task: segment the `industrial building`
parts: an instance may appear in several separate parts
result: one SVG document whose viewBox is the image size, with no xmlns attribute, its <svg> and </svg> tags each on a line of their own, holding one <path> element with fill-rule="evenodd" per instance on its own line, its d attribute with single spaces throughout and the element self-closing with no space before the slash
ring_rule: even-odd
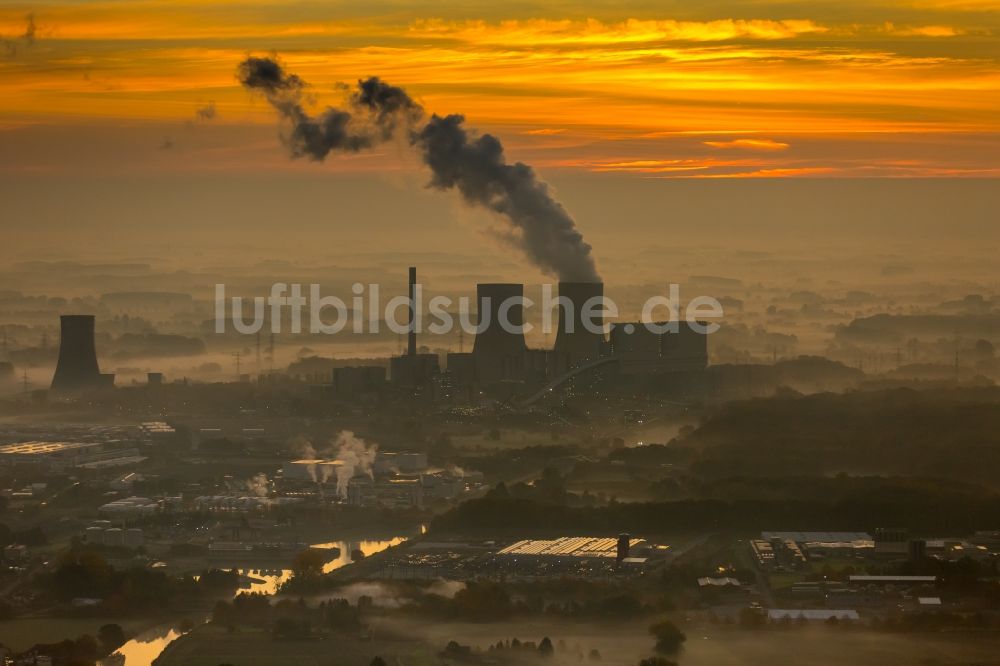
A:
<svg viewBox="0 0 1000 666">
<path fill-rule="evenodd" d="M 382 391 L 386 384 L 386 371 L 384 367 L 376 366 L 346 366 L 332 369 L 332 391 L 340 398 L 371 394 L 376 394 Z"/>
<path fill-rule="evenodd" d="M 121 546 L 131 548 L 141 548 L 144 544 L 144 534 L 141 528 L 133 528 L 123 529 L 115 527 L 106 527 L 94 525 L 85 530 L 84 536 L 88 544 L 107 546 Z"/>
<path fill-rule="evenodd" d="M 135 464 L 145 459 L 136 448 L 124 446 L 119 443 L 44 441 L 31 441 L 0 446 L 0 466 L 14 466 L 29 465 L 51 470 L 82 469 L 97 469 Z"/>
<path fill-rule="evenodd" d="M 516 561 L 540 560 L 565 563 L 583 560 L 598 560 L 613 561 L 629 557 L 632 551 L 646 545 L 645 540 L 626 537 L 628 546 L 622 550 L 623 545 L 621 538 L 578 537 L 562 537 L 552 540 L 522 540 L 508 546 L 497 552 L 498 558 Z"/>
<path fill-rule="evenodd" d="M 282 476 L 284 480 L 293 481 L 337 484 L 337 470 L 344 465 L 343 461 L 335 459 L 318 459 L 301 459 L 284 463 L 282 467 Z"/>
<path fill-rule="evenodd" d="M 750 541 L 750 547 L 758 566 L 762 569 L 769 570 L 792 570 L 800 568 L 806 564 L 806 558 L 799 545 L 795 540 L 773 536 L 769 539 L 755 539 Z"/>
<path fill-rule="evenodd" d="M 678 373 L 685 372 L 690 373 L 704 371 L 707 365 L 707 336 L 692 328 L 691 321 L 676 322 L 676 330 L 668 330 L 661 332 L 640 322 L 617 324 L 612 327 L 610 337 L 611 355 L 619 360 L 621 374 L 625 375 Z M 657 326 L 666 326 L 666 322 L 659 322 Z"/>
<path fill-rule="evenodd" d="M 518 283 L 479 283 L 476 289 L 478 320 L 472 351 L 447 352 L 445 372 L 441 371 L 439 354 L 417 351 L 417 296 L 416 269 L 410 266 L 408 287 L 409 299 L 406 353 L 390 358 L 388 380 L 380 367 L 347 367 L 334 369 L 332 383 L 316 389 L 344 400 L 378 399 L 386 385 L 425 398 L 476 402 L 483 396 L 530 404 L 564 382 L 588 371 L 604 369 L 629 389 L 663 389 L 668 392 L 698 395 L 706 391 L 708 362 L 707 335 L 694 326 L 694 322 L 681 321 L 659 333 L 642 322 L 614 324 L 608 336 L 604 332 L 604 284 L 600 282 L 560 282 L 558 286 L 558 324 L 552 349 L 530 349 L 525 340 L 524 284 Z"/>
<path fill-rule="evenodd" d="M 337 471 L 345 464 L 343 460 L 332 458 L 311 458 L 288 461 L 282 465 L 282 477 L 289 481 L 328 483 L 337 484 Z M 372 469 L 373 473 L 379 475 L 406 474 L 417 474 L 426 471 L 428 467 L 427 453 L 410 451 L 398 452 L 388 452 L 378 451 Z"/>
<path fill-rule="evenodd" d="M 860 620 L 860 615 L 856 610 L 848 609 L 839 610 L 823 609 L 769 609 L 767 612 L 768 618 L 771 622 L 790 621 L 802 621 L 825 622 L 833 620 L 851 622 Z"/>
<path fill-rule="evenodd" d="M 612 327 L 609 339 L 597 328 L 603 325 L 599 315 L 602 311 L 604 288 L 602 283 L 560 282 L 557 302 L 559 319 L 554 346 L 551 350 L 528 348 L 520 330 L 524 323 L 524 312 L 519 300 L 523 298 L 523 285 L 514 283 L 489 283 L 477 285 L 477 300 L 480 323 L 471 354 L 449 353 L 447 370 L 453 382 L 459 385 L 473 385 L 496 394 L 509 393 L 518 385 L 554 387 L 562 380 L 598 367 L 611 368 L 621 378 L 644 377 L 662 382 L 665 377 L 678 386 L 696 391 L 703 385 L 702 376 L 708 365 L 707 336 L 694 328 L 690 322 L 677 322 L 676 328 L 660 333 L 652 331 L 643 323 L 618 324 Z M 591 326 L 584 326 L 585 314 Z"/>
<path fill-rule="evenodd" d="M 644 540 L 633 538 L 627 534 L 622 534 L 617 537 L 563 537 L 551 540 L 522 540 L 498 550 L 492 560 L 495 572 L 508 576 L 528 578 L 558 576 L 596 578 L 640 575 L 665 562 L 670 550 L 668 546 L 651 544 Z"/>
<path fill-rule="evenodd" d="M 146 516 L 155 514 L 161 510 L 161 503 L 142 497 L 128 497 L 111 502 L 98 507 L 98 513 L 104 515 L 127 516 Z"/>
<path fill-rule="evenodd" d="M 193 505 L 197 510 L 202 511 L 226 513 L 250 513 L 261 512 L 303 502 L 302 498 L 296 497 L 267 497 L 239 495 L 213 495 L 211 496 L 201 496 L 194 498 Z"/>
<path fill-rule="evenodd" d="M 349 481 L 347 491 L 348 505 L 362 507 L 407 508 L 418 508 L 423 506 L 423 487 L 420 478 L 395 478 L 380 480 L 376 480 L 363 476 L 356 476 Z"/>
<path fill-rule="evenodd" d="M 379 451 L 376 455 L 374 466 L 374 472 L 382 474 L 399 473 L 408 474 L 424 472 L 428 467 L 428 455 L 424 452 L 407 451 L 397 452 Z"/>
<path fill-rule="evenodd" d="M 342 498 L 351 506 L 405 508 L 423 506 L 425 496 L 437 500 L 453 500 L 467 491 L 482 484 L 483 476 L 480 472 L 456 472 L 438 469 L 429 469 L 427 453 L 412 451 L 378 451 L 370 470 L 355 468 L 345 488 L 340 487 L 345 477 L 342 470 L 346 462 L 338 459 L 313 458 L 290 461 L 283 464 L 282 477 L 292 488 L 319 484 L 321 496 L 324 486 L 337 486 Z"/>
</svg>

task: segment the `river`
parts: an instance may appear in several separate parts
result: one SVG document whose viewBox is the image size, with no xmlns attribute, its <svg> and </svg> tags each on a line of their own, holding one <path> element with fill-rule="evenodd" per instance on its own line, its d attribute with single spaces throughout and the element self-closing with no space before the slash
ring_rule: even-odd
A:
<svg viewBox="0 0 1000 666">
<path fill-rule="evenodd" d="M 120 647 L 114 654 L 102 661 L 102 666 L 150 666 L 153 662 L 171 642 L 181 635 L 176 622 L 158 626 L 139 634 Z M 399 536 L 385 540 L 339 541 L 311 544 L 315 548 L 340 548 L 340 555 L 324 565 L 324 572 L 328 573 L 353 562 L 352 553 L 358 550 L 366 557 L 407 541 L 409 537 Z M 259 592 L 269 594 L 275 593 L 282 582 L 290 578 L 292 571 L 288 569 L 272 570 L 238 569 L 239 574 L 254 578 L 255 582 L 241 588 L 238 592 Z"/>
</svg>

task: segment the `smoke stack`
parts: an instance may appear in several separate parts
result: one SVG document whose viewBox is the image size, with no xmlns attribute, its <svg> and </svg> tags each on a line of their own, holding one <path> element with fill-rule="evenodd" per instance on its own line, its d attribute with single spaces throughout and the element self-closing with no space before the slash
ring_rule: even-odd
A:
<svg viewBox="0 0 1000 666">
<path fill-rule="evenodd" d="M 604 340 L 603 332 L 592 332 L 583 326 L 583 314 L 590 299 L 603 299 L 603 282 L 559 282 L 559 323 L 554 348 L 556 354 L 559 371 L 564 371 L 582 363 L 599 358 Z M 603 320 L 599 317 L 590 318 L 594 326 L 602 326 Z M 600 312 L 602 300 L 595 300 L 591 306 Z"/>
<path fill-rule="evenodd" d="M 409 314 L 408 351 L 408 356 L 415 356 L 417 352 L 416 339 L 416 309 L 417 305 L 416 298 L 416 267 L 409 267 L 409 297 L 410 301 Z"/>
<path fill-rule="evenodd" d="M 51 386 L 52 391 L 66 393 L 95 388 L 107 383 L 100 373 L 97 360 L 95 344 L 95 317 L 91 315 L 64 315 L 60 317 L 61 330 L 59 355 L 57 365 Z"/>
<path fill-rule="evenodd" d="M 625 559 L 629 557 L 630 551 L 630 535 L 627 533 L 621 533 L 618 537 L 616 553 L 616 561 L 619 565 Z"/>
<path fill-rule="evenodd" d="M 481 324 L 488 316 L 488 325 L 476 334 L 473 349 L 479 379 L 484 382 L 498 381 L 510 377 L 522 361 L 526 346 L 523 333 L 506 330 L 500 323 L 501 309 L 507 299 L 517 299 L 516 304 L 506 308 L 503 315 L 505 320 L 510 323 L 510 328 L 521 328 L 523 324 L 523 285 L 511 283 L 489 283 L 477 285 L 477 300 L 479 316 Z"/>
</svg>

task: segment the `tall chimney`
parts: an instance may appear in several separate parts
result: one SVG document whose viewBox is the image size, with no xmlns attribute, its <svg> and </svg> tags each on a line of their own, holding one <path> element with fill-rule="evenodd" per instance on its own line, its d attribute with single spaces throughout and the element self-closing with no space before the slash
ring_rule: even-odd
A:
<svg viewBox="0 0 1000 666">
<path fill-rule="evenodd" d="M 621 564 L 623 560 L 629 557 L 630 553 L 630 546 L 631 538 L 628 533 L 621 533 L 618 537 L 616 549 L 616 563 Z"/>
<path fill-rule="evenodd" d="M 407 352 L 409 356 L 415 356 L 417 352 L 416 323 L 416 267 L 409 267 L 409 297 L 410 301 L 409 314 L 408 348 Z"/>
<path fill-rule="evenodd" d="M 506 309 L 504 317 L 511 327 L 520 329 L 523 325 L 523 285 L 514 283 L 487 283 L 477 285 L 477 300 L 480 325 L 488 317 L 488 323 L 483 330 L 478 331 L 474 341 L 473 350 L 477 373 L 480 380 L 487 383 L 511 378 L 511 374 L 523 363 L 523 357 L 526 347 L 523 332 L 506 331 L 500 322 L 500 311 L 507 299 L 518 299 L 515 304 Z"/>
<path fill-rule="evenodd" d="M 560 315 L 554 348 L 558 361 L 559 371 L 564 371 L 582 363 L 599 358 L 604 340 L 603 332 L 592 332 L 583 326 L 583 312 L 588 301 L 595 298 L 603 298 L 603 282 L 559 282 L 559 300 L 566 299 L 568 303 L 560 303 L 559 311 Z M 600 326 L 604 323 L 600 317 L 593 317 L 592 321 L 594 326 Z M 594 301 L 597 312 L 601 311 L 601 301 Z"/>
<path fill-rule="evenodd" d="M 62 315 L 60 319 L 60 347 L 57 365 L 51 386 L 53 392 L 73 392 L 97 387 L 103 384 L 97 361 L 95 342 L 95 317 L 91 315 Z"/>
</svg>

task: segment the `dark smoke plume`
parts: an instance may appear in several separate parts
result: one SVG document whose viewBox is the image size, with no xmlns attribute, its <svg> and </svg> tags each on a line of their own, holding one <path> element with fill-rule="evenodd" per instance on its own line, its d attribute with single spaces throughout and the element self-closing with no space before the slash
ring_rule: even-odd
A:
<svg viewBox="0 0 1000 666">
<path fill-rule="evenodd" d="M 352 128 L 352 114 L 329 106 L 317 117 L 311 117 L 303 107 L 306 84 L 298 76 L 286 74 L 279 63 L 271 59 L 251 57 L 240 64 L 238 75 L 244 87 L 262 92 L 268 101 L 292 126 L 291 134 L 283 138 L 294 157 L 306 157 L 320 162 L 332 151 L 356 152 L 374 146 L 374 141 L 369 128 Z"/>
<path fill-rule="evenodd" d="M 35 43 L 37 29 L 33 12 L 25 16 L 26 24 L 25 31 L 21 34 L 17 36 L 17 39 L 22 39 L 27 46 L 31 46 Z M 4 39 L 0 38 L 0 44 L 3 47 L 5 56 L 9 58 L 17 58 L 18 46 L 16 39 Z"/>
<path fill-rule="evenodd" d="M 562 281 L 600 281 L 591 254 L 591 246 L 586 243 L 569 214 L 549 193 L 547 185 L 538 179 L 531 167 L 520 162 L 506 164 L 501 142 L 489 133 L 473 138 L 463 126 L 462 115 L 434 116 L 416 135 L 416 142 L 421 146 L 424 159 L 433 174 L 431 186 L 441 189 L 457 189 L 465 201 L 484 206 L 507 218 L 514 228 L 504 239 L 523 250 L 531 261 L 545 272 L 557 275 Z"/>
<path fill-rule="evenodd" d="M 286 73 L 278 62 L 269 58 L 250 57 L 241 64 L 237 73 L 243 86 L 261 93 L 291 126 L 291 133 L 283 138 L 293 156 L 322 160 L 331 152 L 358 152 L 403 134 L 432 171 L 431 187 L 443 190 L 456 189 L 467 203 L 482 206 L 500 215 L 511 225 L 504 237 L 506 241 L 522 250 L 532 262 L 544 272 L 565 281 L 600 281 L 590 249 L 568 213 L 551 195 L 546 184 L 538 179 L 531 167 L 520 162 L 507 164 L 500 140 L 488 134 L 479 135 L 465 128 L 462 115 L 426 117 L 423 110 L 404 90 L 373 77 L 360 81 L 348 101 L 350 111 L 328 107 L 314 118 L 303 107 L 307 84 L 296 75 Z"/>
<path fill-rule="evenodd" d="M 36 27 L 34 15 L 33 13 L 29 13 L 26 17 L 27 24 L 24 33 L 20 36 L 30 45 L 34 43 L 36 34 Z"/>
</svg>

